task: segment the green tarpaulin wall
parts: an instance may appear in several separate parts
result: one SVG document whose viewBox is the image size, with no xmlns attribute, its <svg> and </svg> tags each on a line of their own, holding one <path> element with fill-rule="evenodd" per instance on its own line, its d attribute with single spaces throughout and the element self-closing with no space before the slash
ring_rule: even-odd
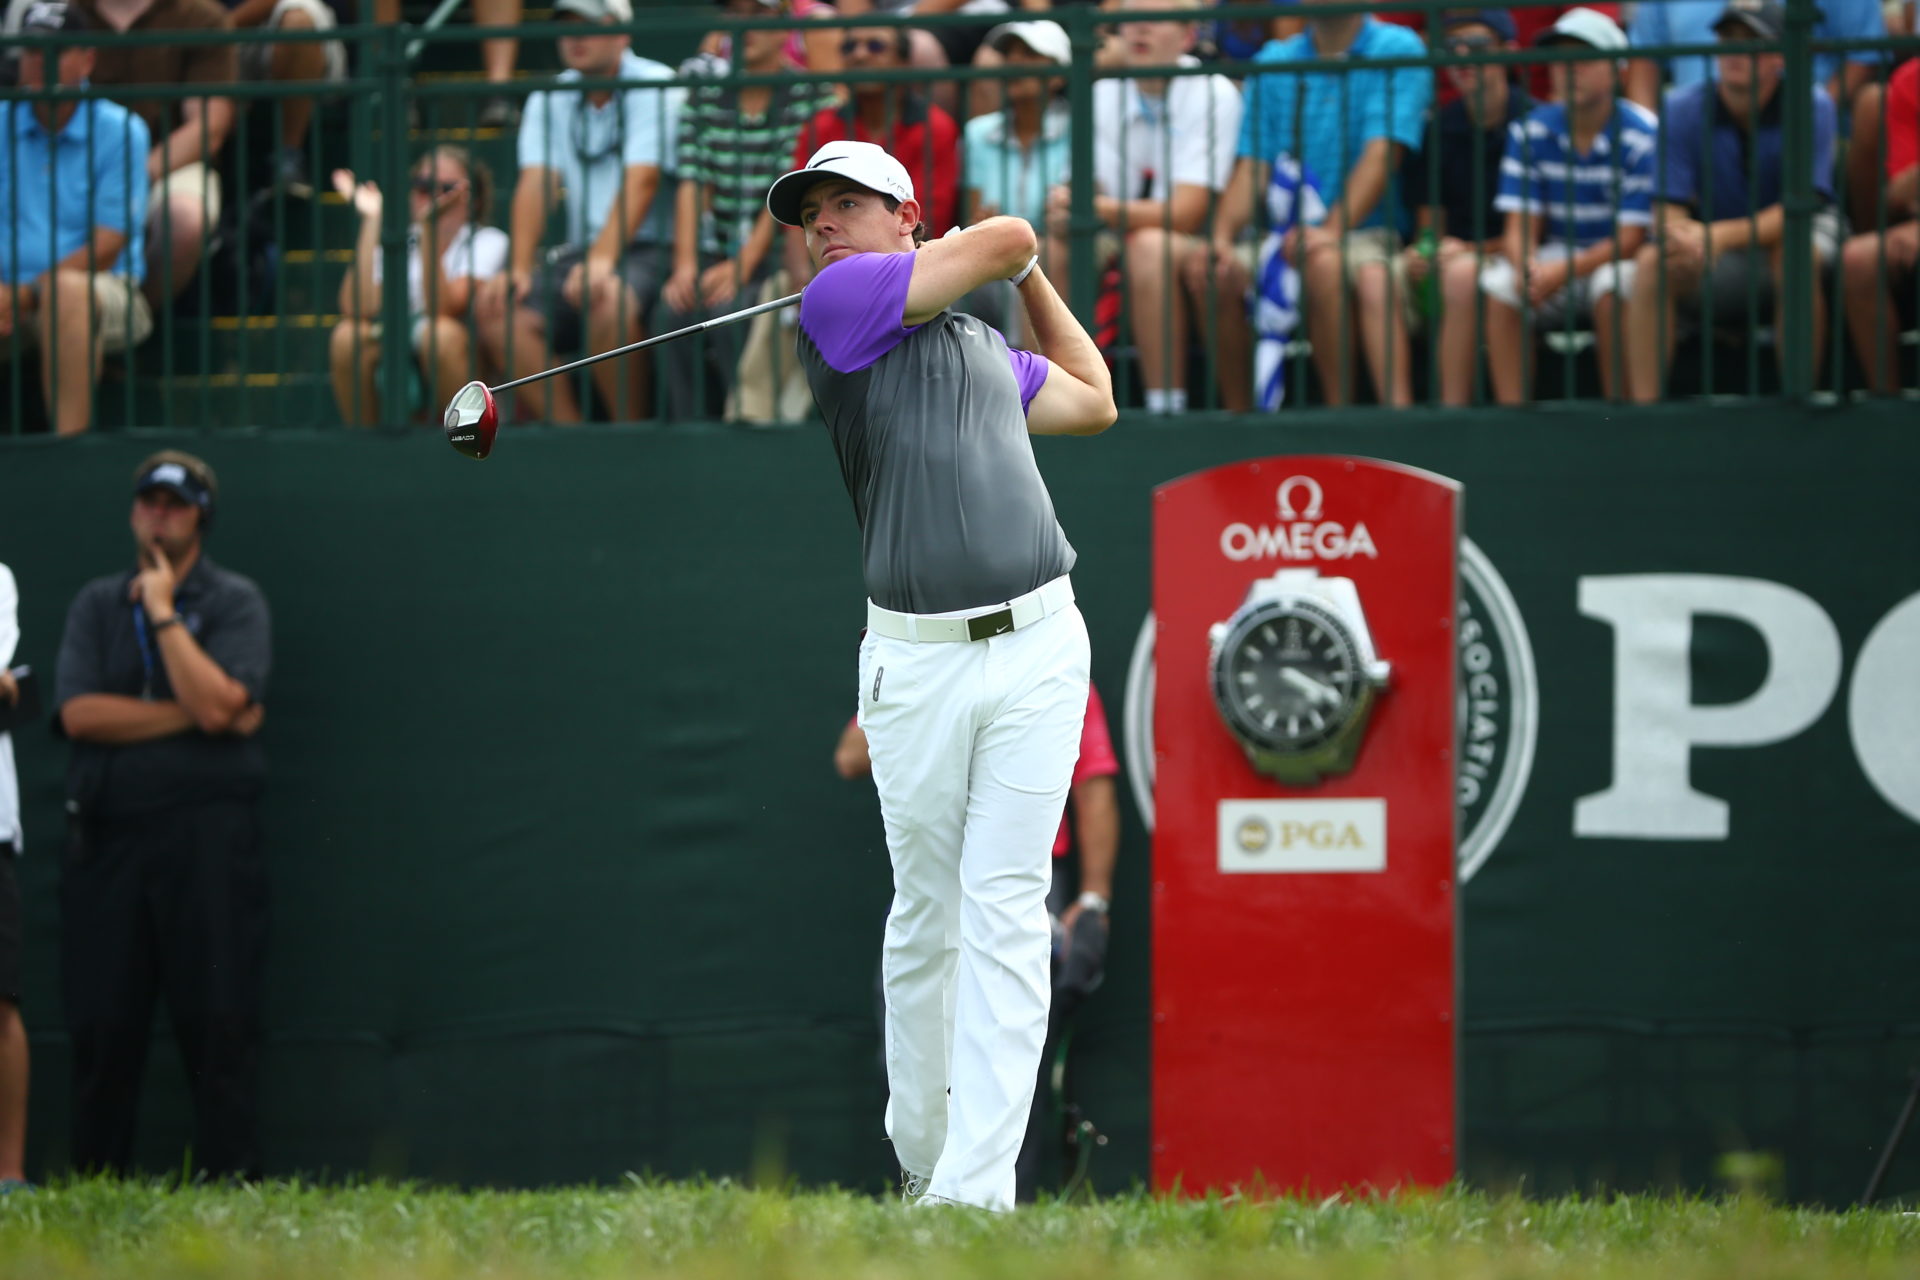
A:
<svg viewBox="0 0 1920 1280">
<path fill-rule="evenodd" d="M 274 607 L 276 661 L 266 733 L 275 772 L 265 815 L 275 887 L 262 1134 L 271 1171 L 532 1184 L 657 1174 L 789 1172 L 805 1182 L 877 1186 L 891 1176 L 874 1021 L 874 973 L 889 872 L 870 786 L 837 780 L 829 752 L 849 713 L 861 606 L 856 533 L 830 450 L 816 432 L 670 428 L 509 434 L 484 466 L 461 460 L 430 434 L 168 438 L 208 456 L 224 482 L 211 555 L 261 582 Z M 1149 603 L 1149 494 L 1155 483 L 1228 460 L 1289 452 L 1350 452 L 1422 465 L 1465 482 L 1467 534 L 1502 575 L 1524 616 L 1538 672 L 1539 751 L 1511 827 L 1464 888 L 1463 1152 L 1469 1179 L 1536 1190 L 1712 1184 L 1723 1151 L 1778 1151 L 1787 1195 L 1838 1201 L 1858 1194 L 1920 1054 L 1920 832 L 1857 759 L 1850 705 L 1920 706 L 1920 669 L 1855 690 L 1856 659 L 1879 621 L 1920 589 L 1920 539 L 1911 492 L 1920 458 L 1910 407 L 1823 412 L 1773 409 L 1127 421 L 1100 439 L 1041 442 L 1037 451 L 1080 559 L 1075 581 L 1095 642 L 1095 675 L 1119 728 L 1131 653 Z M 1731 805 L 1725 840 L 1576 836 L 1575 802 L 1610 783 L 1616 699 L 1614 629 L 1579 610 L 1580 580 L 1618 574 L 1716 574 L 1784 584 L 1830 616 L 1846 660 L 1838 690 L 1810 727 L 1772 745 L 1694 750 L 1692 786 Z M 22 659 L 51 674 L 66 604 L 84 579 L 127 564 L 128 475 L 157 439 L 26 441 L 0 452 L 0 549 L 22 590 Z M 1110 980 L 1086 1008 L 1075 1052 L 1085 1110 L 1111 1139 L 1093 1166 L 1104 1190 L 1144 1179 L 1149 1153 L 1149 839 L 1127 787 Z M 27 1016 L 36 1052 L 30 1161 L 42 1173 L 64 1165 L 67 1089 L 57 970 L 62 744 L 35 731 L 15 735 L 26 805 Z M 1704 617 L 1681 654 L 1696 704 L 1738 703 L 1790 661 L 1737 621 Z M 176 1169 L 188 1130 L 180 1068 L 160 1022 L 140 1150 L 154 1169 Z M 1920 1188 L 1920 1148 L 1895 1167 L 1891 1190 Z M 1248 1090 L 1247 1108 L 1314 1104 Z M 1914 753 L 1881 768 L 1913 780 Z"/>
</svg>

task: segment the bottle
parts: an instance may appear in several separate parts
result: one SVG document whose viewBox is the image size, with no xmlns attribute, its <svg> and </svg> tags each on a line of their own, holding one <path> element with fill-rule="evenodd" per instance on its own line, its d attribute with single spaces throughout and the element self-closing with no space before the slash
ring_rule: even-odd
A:
<svg viewBox="0 0 1920 1280">
<path fill-rule="evenodd" d="M 1428 268 L 1424 281 L 1416 288 L 1415 304 L 1420 314 L 1430 320 L 1438 316 L 1440 308 L 1439 295 L 1439 280 L 1436 263 L 1438 238 L 1431 227 L 1423 230 L 1416 244 L 1417 251 L 1427 260 Z"/>
</svg>

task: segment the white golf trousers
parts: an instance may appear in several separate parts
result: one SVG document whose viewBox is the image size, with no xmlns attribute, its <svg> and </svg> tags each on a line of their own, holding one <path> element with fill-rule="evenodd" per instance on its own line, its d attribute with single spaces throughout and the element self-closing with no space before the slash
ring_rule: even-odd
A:
<svg viewBox="0 0 1920 1280">
<path fill-rule="evenodd" d="M 1051 879 L 1051 850 L 1076 761 L 1088 692 L 1090 643 L 1078 608 L 1070 606 L 1022 629 L 978 642 L 916 643 L 867 634 L 860 649 L 859 721 L 867 736 L 894 872 L 895 893 L 884 940 L 885 1051 L 890 1091 L 885 1124 L 904 1171 L 931 1176 L 929 1194 L 994 1211 L 1013 1208 L 1017 1157 L 1026 1126 L 1049 1017 L 1051 937 L 1045 902 Z"/>
</svg>

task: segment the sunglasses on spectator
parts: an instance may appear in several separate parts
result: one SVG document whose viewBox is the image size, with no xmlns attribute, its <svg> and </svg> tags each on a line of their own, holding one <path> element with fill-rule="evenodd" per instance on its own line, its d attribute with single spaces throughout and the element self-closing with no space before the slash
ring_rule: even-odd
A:
<svg viewBox="0 0 1920 1280">
<path fill-rule="evenodd" d="M 413 179 L 412 188 L 418 193 L 430 195 L 446 195 L 457 191 L 462 184 L 459 180 L 437 181 L 429 177 L 421 176 Z"/>
<path fill-rule="evenodd" d="M 880 38 L 871 38 L 863 39 L 849 38 L 842 41 L 840 49 L 843 56 L 848 56 L 863 50 L 871 55 L 879 55 L 887 53 L 893 46 L 893 41 Z"/>
</svg>

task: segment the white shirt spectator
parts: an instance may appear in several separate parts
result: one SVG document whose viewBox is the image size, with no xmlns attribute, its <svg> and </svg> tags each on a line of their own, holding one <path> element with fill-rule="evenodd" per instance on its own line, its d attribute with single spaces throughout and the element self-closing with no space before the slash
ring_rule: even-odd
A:
<svg viewBox="0 0 1920 1280">
<path fill-rule="evenodd" d="M 1130 79 L 1102 79 L 1094 84 L 1094 172 L 1100 193 L 1121 199 L 1168 200 L 1175 185 L 1195 185 L 1221 191 L 1231 174 L 1240 130 L 1242 103 L 1241 90 L 1222 75 L 1169 77 L 1164 98 L 1149 97 Z M 1184 67 L 1200 65 L 1196 58 L 1185 54 L 1178 64 Z"/>
<path fill-rule="evenodd" d="M 507 233 L 497 227 L 467 223 L 459 229 L 442 253 L 441 260 L 445 276 L 449 281 L 469 277 L 477 281 L 492 278 L 504 270 L 509 256 L 510 242 Z M 408 248 L 408 285 L 409 315 L 422 316 L 426 311 L 422 260 L 418 228 L 409 231 Z M 382 281 L 383 267 L 382 256 L 377 255 L 372 258 L 372 280 L 377 285 Z"/>
<path fill-rule="evenodd" d="M 623 88 L 600 107 L 590 105 L 581 91 L 566 89 L 542 90 L 529 95 L 523 111 L 517 145 L 518 167 L 551 169 L 559 174 L 565 191 L 566 243 L 583 248 L 594 242 L 621 190 L 626 167 L 651 165 L 663 171 L 661 185 L 632 239 L 635 243 L 672 244 L 673 187 L 666 175 L 675 168 L 673 150 L 684 88 Z M 622 81 L 643 82 L 673 79 L 672 69 L 626 50 L 622 56 L 619 77 Z M 580 72 L 568 69 L 555 78 L 560 83 L 581 79 Z"/>
<path fill-rule="evenodd" d="M 19 793 L 10 733 L 0 731 L 0 847 L 10 843 L 17 848 L 24 848 L 20 816 Z M 11 666 L 19 637 L 17 588 L 14 577 L 6 565 L 0 563 L 0 670 Z"/>
</svg>

